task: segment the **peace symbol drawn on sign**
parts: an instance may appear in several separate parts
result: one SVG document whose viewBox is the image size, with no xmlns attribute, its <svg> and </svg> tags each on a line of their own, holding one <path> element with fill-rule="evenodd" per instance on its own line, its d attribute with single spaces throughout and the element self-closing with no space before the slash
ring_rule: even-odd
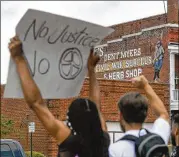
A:
<svg viewBox="0 0 179 157">
<path fill-rule="evenodd" d="M 81 52 L 80 53 L 79 49 L 75 48 L 69 48 L 65 50 L 61 56 L 59 64 L 59 72 L 62 78 L 67 79 L 65 80 L 70 80 L 74 79 L 78 76 L 81 71 L 83 67 L 83 62 Z"/>
</svg>

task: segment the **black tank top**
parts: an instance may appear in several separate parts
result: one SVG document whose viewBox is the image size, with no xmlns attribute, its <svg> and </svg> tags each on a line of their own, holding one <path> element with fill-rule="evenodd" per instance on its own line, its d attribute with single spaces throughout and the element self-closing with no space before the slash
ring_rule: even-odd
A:
<svg viewBox="0 0 179 157">
<path fill-rule="evenodd" d="M 58 145 L 58 157 L 84 157 L 84 156 L 80 154 L 81 150 L 85 148 L 82 147 L 84 147 L 82 143 L 83 143 L 83 139 L 78 135 L 74 135 L 70 134 L 68 138 L 63 142 L 61 143 L 63 144 Z M 108 149 L 110 142 L 109 134 L 107 132 L 103 132 L 104 144 L 103 148 L 105 149 L 104 152 L 104 157 L 108 157 Z"/>
</svg>

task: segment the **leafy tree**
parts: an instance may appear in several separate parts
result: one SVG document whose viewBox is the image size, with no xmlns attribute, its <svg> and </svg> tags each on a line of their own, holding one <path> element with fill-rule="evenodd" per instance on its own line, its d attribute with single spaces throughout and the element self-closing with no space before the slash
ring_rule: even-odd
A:
<svg viewBox="0 0 179 157">
<path fill-rule="evenodd" d="M 1 135 L 3 138 L 7 136 L 8 135 L 13 132 L 14 126 L 14 121 L 8 118 L 3 115 L 1 115 Z"/>
<path fill-rule="evenodd" d="M 37 152 L 33 151 L 32 154 L 33 157 L 45 157 L 45 155 L 39 152 Z M 29 151 L 25 152 L 25 153 L 27 157 L 31 157 L 31 153 L 32 152 Z"/>
</svg>

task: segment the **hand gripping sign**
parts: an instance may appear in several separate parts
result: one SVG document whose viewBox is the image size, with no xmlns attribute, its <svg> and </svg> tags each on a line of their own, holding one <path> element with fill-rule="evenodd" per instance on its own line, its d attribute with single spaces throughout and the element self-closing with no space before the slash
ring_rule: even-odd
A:
<svg viewBox="0 0 179 157">
<path fill-rule="evenodd" d="M 33 78 L 38 86 L 44 99 L 52 99 L 73 97 L 78 95 L 81 89 L 87 70 L 87 61 L 91 47 L 98 45 L 104 37 L 108 35 L 113 32 L 113 29 L 104 27 L 83 21 L 62 16 L 35 10 L 31 9 L 27 11 L 18 24 L 16 28 L 16 33 L 19 37 L 23 44 L 23 50 Z M 23 96 L 18 76 L 16 70 L 14 62 L 10 59 L 9 71 L 8 78 L 5 90 L 4 97 L 9 98 L 23 98 Z"/>
</svg>

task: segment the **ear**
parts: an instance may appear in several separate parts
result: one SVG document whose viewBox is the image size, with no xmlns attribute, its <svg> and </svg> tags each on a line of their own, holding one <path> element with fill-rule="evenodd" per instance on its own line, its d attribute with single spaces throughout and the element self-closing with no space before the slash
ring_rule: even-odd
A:
<svg viewBox="0 0 179 157">
<path fill-rule="evenodd" d="M 176 135 L 179 135 L 179 126 L 176 130 Z"/>
<path fill-rule="evenodd" d="M 122 114 L 119 110 L 118 115 L 119 113 L 119 120 L 120 122 L 123 118 Z"/>
</svg>

